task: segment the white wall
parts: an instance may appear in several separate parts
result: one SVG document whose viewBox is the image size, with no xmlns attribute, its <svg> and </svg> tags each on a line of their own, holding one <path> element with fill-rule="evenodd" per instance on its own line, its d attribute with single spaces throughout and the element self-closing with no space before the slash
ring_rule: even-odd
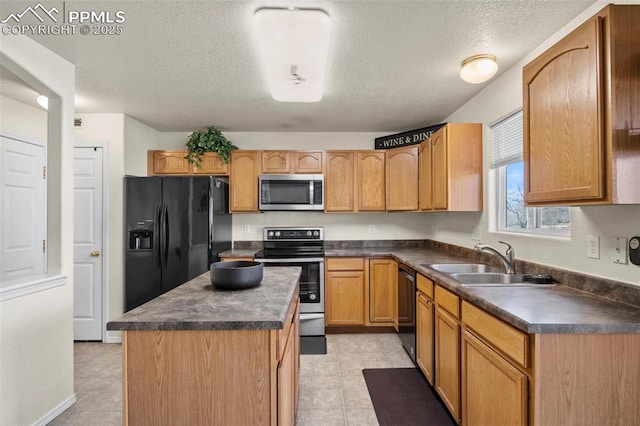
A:
<svg viewBox="0 0 640 426">
<path fill-rule="evenodd" d="M 107 239 L 105 248 L 107 276 L 108 302 L 107 321 L 122 315 L 124 304 L 124 261 L 123 256 L 124 190 L 123 179 L 126 174 L 146 176 L 146 149 L 156 149 L 160 133 L 130 117 L 123 114 L 77 114 L 76 117 L 82 119 L 82 126 L 75 129 L 76 146 L 104 146 L 107 159 L 107 172 L 105 176 L 107 191 Z M 109 331 L 104 340 L 108 342 L 116 342 L 120 340 L 121 333 L 117 331 Z"/>
<path fill-rule="evenodd" d="M 125 116 L 124 125 L 124 138 L 126 142 L 124 149 L 124 167 L 125 173 L 129 175 L 146 176 L 147 172 L 147 163 L 146 159 L 148 146 L 158 146 L 161 134 L 156 130 L 128 116 Z"/>
<path fill-rule="evenodd" d="M 49 97 L 49 107 L 47 123 L 48 203 L 48 242 L 47 261 L 48 273 L 67 275 L 63 285 L 0 302 L 0 425 L 25 425 L 41 421 L 57 409 L 61 409 L 75 400 L 73 382 L 73 154 L 74 66 L 29 38 L 20 36 L 1 36 L 0 59 L 3 65 L 39 92 Z M 42 137 L 40 130 L 35 137 Z"/>
<path fill-rule="evenodd" d="M 82 126 L 75 128 L 75 146 L 103 146 L 104 151 L 107 161 L 105 172 L 106 198 L 106 213 L 104 217 L 107 222 L 107 237 L 103 251 L 105 255 L 106 280 L 108 304 L 108 309 L 106 313 L 106 321 L 115 318 L 123 314 L 123 235 L 122 227 L 123 219 L 123 195 L 124 157 L 125 145 L 124 132 L 126 116 L 122 114 L 76 114 L 76 118 L 82 118 Z M 109 331 L 102 340 L 109 341 L 119 341 L 121 332 Z"/>
<path fill-rule="evenodd" d="M 262 241 L 262 228 L 266 226 L 325 226 L 325 240 L 367 240 L 416 239 L 426 238 L 428 234 L 427 223 L 429 216 L 418 213 L 396 213 L 390 214 L 380 213 L 329 214 L 306 212 L 268 212 L 255 214 L 245 213 L 233 215 L 233 241 Z M 225 136 L 240 148 L 249 150 L 278 149 L 303 150 L 308 149 L 335 150 L 354 149 L 374 149 L 374 138 L 392 133 L 338 132 L 311 133 L 297 132 L 224 132 Z M 183 149 L 190 133 L 162 133 L 158 149 Z M 369 232 L 370 225 L 374 225 L 374 233 Z M 143 161 L 140 155 L 138 161 Z"/>
<path fill-rule="evenodd" d="M 471 233 L 476 224 L 480 227 L 480 237 L 483 242 L 498 245 L 498 240 L 506 240 L 514 246 L 518 258 L 640 285 L 640 267 L 631 264 L 625 265 L 614 264 L 611 259 L 612 237 L 617 236 L 629 237 L 640 234 L 640 205 L 628 205 L 580 207 L 571 208 L 571 219 L 572 225 L 570 238 L 535 237 L 504 233 L 491 232 L 494 185 L 486 168 L 491 154 L 489 125 L 510 113 L 522 107 L 522 67 L 573 29 L 605 6 L 607 2 L 599 2 L 579 16 L 564 28 L 529 54 L 521 61 L 490 84 L 485 89 L 445 120 L 451 122 L 484 122 L 485 186 L 484 190 L 485 212 L 472 220 L 459 214 L 435 214 L 430 222 L 430 238 L 469 247 L 478 242 L 471 239 Z M 599 260 L 587 258 L 587 234 L 600 236 L 601 256 Z M 625 3 L 640 3 L 639 0 Z"/>
<path fill-rule="evenodd" d="M 0 130 L 5 134 L 9 136 L 18 136 L 23 140 L 34 142 L 42 145 L 46 145 L 47 133 L 47 111 L 20 102 L 6 96 L 0 95 Z"/>
</svg>

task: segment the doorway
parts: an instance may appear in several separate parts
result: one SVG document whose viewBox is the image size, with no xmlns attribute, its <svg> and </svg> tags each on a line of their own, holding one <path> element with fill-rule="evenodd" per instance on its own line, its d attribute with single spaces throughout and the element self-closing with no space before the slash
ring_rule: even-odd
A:
<svg viewBox="0 0 640 426">
<path fill-rule="evenodd" d="M 104 249 L 104 231 L 103 214 L 104 204 L 103 147 L 74 147 L 74 340 L 93 341 L 102 341 L 104 324 L 104 272 L 105 268 Z"/>
</svg>

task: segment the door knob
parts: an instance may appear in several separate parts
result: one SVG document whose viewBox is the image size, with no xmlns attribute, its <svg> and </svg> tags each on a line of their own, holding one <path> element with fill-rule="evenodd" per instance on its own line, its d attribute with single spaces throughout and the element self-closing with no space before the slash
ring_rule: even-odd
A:
<svg viewBox="0 0 640 426">
<path fill-rule="evenodd" d="M 98 257 L 100 256 L 100 252 L 97 250 L 95 250 L 90 253 L 90 255 L 93 257 Z"/>
</svg>

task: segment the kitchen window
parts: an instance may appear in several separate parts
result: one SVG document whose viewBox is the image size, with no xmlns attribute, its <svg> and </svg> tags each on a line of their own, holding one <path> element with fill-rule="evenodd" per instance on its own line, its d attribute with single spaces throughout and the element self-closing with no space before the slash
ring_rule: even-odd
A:
<svg viewBox="0 0 640 426">
<path fill-rule="evenodd" d="M 524 165 L 522 153 L 523 137 L 523 118 L 522 109 L 491 125 L 492 139 L 492 163 L 491 168 L 497 183 L 497 195 L 494 199 L 498 202 L 495 229 L 502 232 L 509 232 L 568 236 L 570 232 L 570 212 L 568 207 L 525 207 L 524 200 Z"/>
</svg>

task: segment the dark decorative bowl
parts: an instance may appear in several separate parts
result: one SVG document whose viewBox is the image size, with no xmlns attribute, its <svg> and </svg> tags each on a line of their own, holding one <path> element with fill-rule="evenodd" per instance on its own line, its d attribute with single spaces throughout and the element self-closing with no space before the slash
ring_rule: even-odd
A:
<svg viewBox="0 0 640 426">
<path fill-rule="evenodd" d="M 252 261 L 225 261 L 223 262 L 215 262 L 210 265 L 210 279 L 214 287 L 218 289 L 231 290 L 237 290 L 246 289 L 258 286 L 261 282 L 263 277 L 263 263 Z"/>
</svg>

